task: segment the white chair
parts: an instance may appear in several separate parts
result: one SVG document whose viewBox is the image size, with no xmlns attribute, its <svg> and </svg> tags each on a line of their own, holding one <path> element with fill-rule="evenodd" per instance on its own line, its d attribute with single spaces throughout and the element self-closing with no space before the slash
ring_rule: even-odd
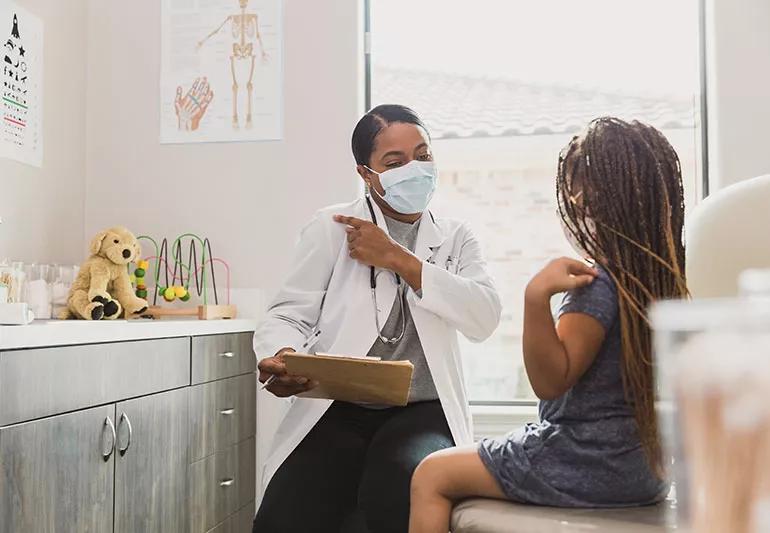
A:
<svg viewBox="0 0 770 533">
<path fill-rule="evenodd" d="M 734 184 L 711 195 L 696 208 L 686 222 L 686 268 L 689 288 L 694 298 L 723 297 L 735 296 L 738 292 L 738 275 L 747 268 L 770 268 L 770 174 Z"/>
</svg>

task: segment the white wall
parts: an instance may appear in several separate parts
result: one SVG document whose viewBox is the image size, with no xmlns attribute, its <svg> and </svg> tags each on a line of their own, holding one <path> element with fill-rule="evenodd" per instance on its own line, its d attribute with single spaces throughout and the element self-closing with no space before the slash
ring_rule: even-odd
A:
<svg viewBox="0 0 770 533">
<path fill-rule="evenodd" d="M 283 277 L 300 227 L 321 206 L 349 200 L 356 194 L 357 183 L 348 139 L 360 111 L 358 0 L 309 1 L 285 0 L 285 140 L 279 142 L 159 145 L 159 86 L 160 4 L 157 0 L 135 0 L 131 2 L 89 1 L 90 50 L 88 75 L 86 213 L 85 227 L 88 234 L 115 223 L 123 223 L 138 233 L 172 237 L 188 230 L 211 238 L 214 254 L 227 260 L 233 268 L 233 285 L 237 288 L 274 290 Z"/>
<path fill-rule="evenodd" d="M 104 226 L 121 222 L 139 233 L 171 237 L 188 230 L 211 238 L 215 254 L 229 261 L 233 269 L 233 284 L 239 295 L 258 299 L 272 295 L 285 275 L 300 228 L 320 206 L 352 200 L 359 190 L 350 149 L 350 135 L 363 107 L 362 89 L 361 10 L 360 0 L 284 0 L 285 139 L 279 142 L 188 145 L 159 145 L 159 77 L 160 9 L 158 0 L 136 0 L 129 2 L 89 0 L 89 49 L 87 126 L 86 231 L 89 235 Z M 263 462 L 280 414 L 281 402 L 264 393 L 258 400 L 258 465 Z"/>
<path fill-rule="evenodd" d="M 768 148 L 770 121 L 770 35 L 767 28 L 770 17 L 770 3 L 766 0 L 706 0 L 708 97 L 709 115 L 709 169 L 713 191 L 735 182 L 770 173 L 770 155 Z"/>
<path fill-rule="evenodd" d="M 0 216 L 3 220 L 0 230 L 0 258 L 37 262 L 79 263 L 85 254 L 83 235 L 83 211 L 85 172 L 85 125 L 87 32 L 83 29 L 86 15 L 86 0 L 16 0 L 19 5 L 42 18 L 44 26 L 44 105 L 43 136 L 44 155 L 42 168 L 33 167 L 5 159 L 0 159 Z M 0 35 L 7 37 L 10 27 L 1 27 Z"/>
</svg>

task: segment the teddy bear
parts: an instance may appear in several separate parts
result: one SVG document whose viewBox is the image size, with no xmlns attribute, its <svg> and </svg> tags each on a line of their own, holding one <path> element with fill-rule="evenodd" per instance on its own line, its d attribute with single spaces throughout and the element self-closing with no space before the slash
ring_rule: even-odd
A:
<svg viewBox="0 0 770 533">
<path fill-rule="evenodd" d="M 148 309 L 148 304 L 146 300 L 137 297 L 134 293 L 128 271 L 127 265 L 139 257 L 141 249 L 135 235 L 123 227 L 116 226 L 98 233 L 91 241 L 89 249 L 91 255 L 81 266 L 79 273 L 70 290 L 67 302 L 67 309 L 63 318 L 81 318 L 87 320 L 115 319 L 121 316 L 139 315 Z"/>
</svg>

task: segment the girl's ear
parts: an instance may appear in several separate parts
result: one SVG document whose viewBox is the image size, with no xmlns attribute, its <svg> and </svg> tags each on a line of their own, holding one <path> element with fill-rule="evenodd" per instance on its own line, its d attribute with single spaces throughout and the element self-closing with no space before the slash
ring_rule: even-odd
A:
<svg viewBox="0 0 770 533">
<path fill-rule="evenodd" d="M 101 248 L 103 241 L 107 234 L 107 231 L 103 231 L 96 234 L 91 241 L 89 246 L 89 250 L 92 255 L 98 254 Z"/>
</svg>

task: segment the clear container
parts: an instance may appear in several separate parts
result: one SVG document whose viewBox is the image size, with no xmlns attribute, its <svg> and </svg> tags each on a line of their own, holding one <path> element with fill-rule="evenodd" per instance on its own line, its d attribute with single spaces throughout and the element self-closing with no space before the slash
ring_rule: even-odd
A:
<svg viewBox="0 0 770 533">
<path fill-rule="evenodd" d="M 79 269 L 77 266 L 59 265 L 54 265 L 51 276 L 51 295 L 52 317 L 57 318 L 61 317 L 66 309 L 70 289 L 76 278 Z"/>
<path fill-rule="evenodd" d="M 7 286 L 7 292 L 6 301 L 9 303 L 20 303 L 25 301 L 24 296 L 24 292 L 25 276 L 23 263 L 17 261 L 0 265 L 0 282 Z"/>
<path fill-rule="evenodd" d="M 770 531 L 770 389 L 770 299 L 758 298 L 683 301 L 657 304 L 650 313 L 654 334 L 658 392 L 657 410 L 664 450 L 672 460 L 670 470 L 676 502 L 673 522 L 693 533 L 756 533 Z"/>
<path fill-rule="evenodd" d="M 738 281 L 740 296 L 748 298 L 761 298 L 770 300 L 770 269 L 749 269 L 742 272 Z"/>
<path fill-rule="evenodd" d="M 51 290 L 49 282 L 52 270 L 50 265 L 31 263 L 24 266 L 25 273 L 24 298 L 28 304 L 36 319 L 49 319 L 52 317 L 51 294 Z"/>
</svg>

